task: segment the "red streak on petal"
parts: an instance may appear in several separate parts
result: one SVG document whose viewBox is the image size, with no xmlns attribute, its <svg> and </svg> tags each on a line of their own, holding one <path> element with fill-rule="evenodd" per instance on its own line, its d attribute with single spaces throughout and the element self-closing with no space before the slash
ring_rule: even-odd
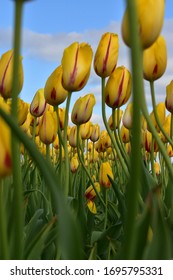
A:
<svg viewBox="0 0 173 280">
<path fill-rule="evenodd" d="M 110 36 L 107 49 L 105 59 L 104 57 L 103 63 L 103 67 L 102 72 L 104 73 L 106 71 L 107 63 L 109 55 L 110 48 L 111 42 L 111 34 Z"/>
<path fill-rule="evenodd" d="M 158 69 L 158 65 L 156 64 L 153 71 L 153 74 L 157 74 Z"/>
<path fill-rule="evenodd" d="M 75 61 L 73 71 L 71 74 L 69 84 L 71 84 L 69 85 L 74 84 L 76 78 L 77 70 L 77 64 L 78 58 L 79 46 L 76 52 Z"/>
<path fill-rule="evenodd" d="M 56 100 L 56 91 L 54 87 L 51 92 L 51 97 L 50 95 L 51 99 Z"/>
<path fill-rule="evenodd" d="M 115 108 L 115 106 L 119 106 L 120 105 L 119 102 L 122 92 L 124 80 L 125 75 L 123 71 L 123 73 L 122 78 L 119 86 L 117 99 L 116 100 L 113 105 Z"/>
<path fill-rule="evenodd" d="M 33 113 L 36 113 L 37 114 L 39 110 L 39 104 L 37 107 L 33 109 Z"/>
<path fill-rule="evenodd" d="M 4 163 L 7 168 L 11 168 L 12 167 L 12 163 L 11 158 L 8 152 L 7 152 L 5 156 Z"/>
</svg>

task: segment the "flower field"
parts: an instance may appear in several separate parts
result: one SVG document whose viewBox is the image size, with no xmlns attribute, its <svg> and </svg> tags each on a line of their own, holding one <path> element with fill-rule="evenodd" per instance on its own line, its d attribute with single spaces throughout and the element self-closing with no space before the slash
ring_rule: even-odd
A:
<svg viewBox="0 0 173 280">
<path fill-rule="evenodd" d="M 29 104 L 20 98 L 25 76 L 23 69 L 21 52 L 22 8 L 26 1 L 15 0 L 14 48 L 1 54 L 0 63 L 0 259 L 5 260 L 13 259 L 24 260 L 102 260 L 125 259 L 173 259 L 173 166 L 171 160 L 173 156 L 173 80 L 165 86 L 165 96 L 161 103 L 156 103 L 155 83 L 165 72 L 168 58 L 165 39 L 161 34 L 164 18 L 165 0 L 157 0 L 157 8 L 154 1 L 138 0 L 127 0 L 127 5 L 122 22 L 122 38 L 130 50 L 131 60 L 131 69 L 127 69 L 125 65 L 118 67 L 119 39 L 117 34 L 106 32 L 102 36 L 95 52 L 87 42 L 75 42 L 65 48 L 62 54 L 61 64 L 47 77 L 44 88 L 38 89 Z M 85 87 L 89 79 L 92 67 L 100 78 L 103 130 L 99 124 L 90 121 L 96 101 L 94 93 L 87 93 L 76 100 L 70 113 L 71 96 Z M 143 80 L 149 81 L 152 103 L 152 112 L 148 113 Z M 106 106 L 111 108 L 112 114 L 107 118 Z M 152 20 L 148 15 L 151 10 L 153 11 Z M 69 115 L 74 125 L 70 126 Z"/>
</svg>

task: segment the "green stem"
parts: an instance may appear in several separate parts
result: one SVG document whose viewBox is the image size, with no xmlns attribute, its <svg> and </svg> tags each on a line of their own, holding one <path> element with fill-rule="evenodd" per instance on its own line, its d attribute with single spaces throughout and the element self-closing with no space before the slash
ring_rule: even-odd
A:
<svg viewBox="0 0 173 280">
<path fill-rule="evenodd" d="M 127 194 L 127 209 L 128 209 L 126 217 L 125 230 L 124 249 L 124 253 L 123 257 L 126 259 L 133 259 L 136 238 L 135 233 L 135 221 L 137 213 L 138 205 L 139 188 L 141 181 L 141 142 L 140 111 L 140 96 L 139 92 L 143 91 L 143 84 L 142 61 L 142 55 L 138 33 L 138 28 L 136 8 L 136 0 L 127 0 L 127 6 L 129 21 L 130 32 L 131 46 L 131 62 L 132 66 L 133 86 L 133 113 L 132 128 L 131 151 L 131 172 L 130 183 Z"/>
<path fill-rule="evenodd" d="M 60 125 L 60 120 L 59 115 L 58 106 L 54 106 L 54 111 L 56 112 L 57 116 L 58 130 L 58 134 L 59 140 L 62 146 L 64 147 L 64 143 L 61 130 Z"/>
<path fill-rule="evenodd" d="M 151 156 L 151 168 L 153 177 L 156 179 L 156 176 L 154 166 L 154 140 L 155 142 L 153 135 L 152 136 L 152 141 Z"/>
<path fill-rule="evenodd" d="M 86 167 L 81 155 L 80 146 L 80 125 L 78 125 L 77 128 L 77 151 L 79 160 L 89 179 L 97 195 L 97 196 L 104 207 L 105 209 L 106 207 L 106 206 L 103 200 L 97 190 L 95 186 L 91 176 L 87 168 Z"/>
<path fill-rule="evenodd" d="M 3 181 L 4 180 L 0 179 L 0 243 L 1 251 L 0 253 L 2 260 L 7 260 L 9 259 L 8 252 L 7 232 L 6 229 L 6 214 L 4 210 L 3 190 Z"/>
<path fill-rule="evenodd" d="M 162 133 L 170 144 L 173 146 L 173 142 L 171 138 L 165 131 L 163 128 L 163 126 L 160 121 L 157 111 L 155 96 L 154 86 L 154 82 L 152 81 L 150 81 L 150 86 L 152 101 L 152 103 L 154 115 L 155 118 L 159 128 Z"/>
<path fill-rule="evenodd" d="M 34 121 L 32 134 L 33 143 L 35 140 L 35 134 L 37 121 L 37 117 L 35 116 L 34 116 Z"/>
<path fill-rule="evenodd" d="M 69 163 L 68 148 L 67 143 L 67 128 L 68 124 L 69 110 L 71 97 L 72 93 L 70 92 L 69 91 L 67 99 L 65 115 L 64 128 L 64 146 L 65 162 L 65 169 L 66 173 L 65 180 L 65 184 L 64 191 L 65 195 L 68 195 L 69 187 L 69 174 L 70 170 Z"/>
<path fill-rule="evenodd" d="M 16 137 L 12 133 L 12 139 L 11 143 L 12 151 L 12 157 L 13 179 L 14 194 L 13 197 L 13 221 L 12 225 L 13 237 L 13 241 L 12 258 L 17 259 L 22 259 L 23 249 L 23 232 L 24 222 L 23 207 L 22 184 L 20 164 L 20 160 L 19 143 Z M 22 15 L 23 1 L 17 0 L 19 1 L 15 1 L 15 13 L 14 36 L 14 56 L 13 75 L 13 79 L 12 86 L 13 90 L 12 95 L 12 108 L 11 112 L 13 119 L 17 122 L 17 111 L 18 89 L 18 85 L 19 79 L 18 75 L 19 71 L 20 44 L 21 40 Z"/>
<path fill-rule="evenodd" d="M 105 217 L 104 222 L 104 226 L 103 231 L 107 230 L 106 229 L 107 224 L 107 220 L 108 210 L 107 212 L 108 204 L 108 189 L 105 189 L 105 206 L 106 204 L 105 211 L 105 215 L 104 219 Z"/>
<path fill-rule="evenodd" d="M 122 157 L 119 149 L 114 137 L 113 136 L 111 132 L 111 130 L 109 126 L 106 118 L 105 105 L 105 93 L 104 95 L 105 87 L 105 78 L 102 78 L 102 115 L 104 123 L 104 124 L 109 135 L 111 139 L 111 140 L 116 152 L 121 164 L 125 174 L 128 179 L 129 177 L 129 173 L 127 169 L 127 167 Z"/>
</svg>

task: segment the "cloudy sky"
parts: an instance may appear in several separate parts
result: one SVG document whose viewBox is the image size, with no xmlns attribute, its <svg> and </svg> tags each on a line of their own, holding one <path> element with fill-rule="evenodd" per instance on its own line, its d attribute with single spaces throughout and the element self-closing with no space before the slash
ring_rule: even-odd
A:
<svg viewBox="0 0 173 280">
<path fill-rule="evenodd" d="M 34 0 L 25 4 L 23 14 L 22 47 L 22 51 L 24 71 L 24 86 L 21 93 L 21 98 L 30 103 L 35 93 L 39 88 L 43 88 L 48 77 L 52 72 L 61 62 L 63 50 L 74 41 L 83 42 L 88 42 L 95 51 L 102 34 L 108 31 L 119 34 L 120 47 L 119 54 L 118 65 L 124 65 L 130 69 L 129 56 L 129 50 L 124 44 L 121 37 L 121 22 L 125 7 L 125 1 L 121 0 L 89 0 L 85 1 L 77 0 Z M 166 0 L 165 20 L 162 33 L 165 38 L 167 43 L 168 59 L 167 69 L 163 77 L 155 83 L 156 97 L 157 102 L 165 100 L 165 87 L 173 78 L 173 0 Z M 14 3 L 12 0 L 0 0 L 1 9 L 0 10 L 0 55 L 7 50 L 12 48 L 13 42 Z M 101 104 L 100 79 L 92 69 L 88 85 L 80 92 L 73 94 L 71 109 L 77 97 L 91 92 L 95 94 L 97 101 L 94 111 L 92 122 L 100 122 Z M 145 83 L 146 94 L 148 103 L 150 106 L 150 97 L 148 84 Z M 110 111 L 108 108 L 107 115 L 109 117 Z M 61 107 L 66 107 L 64 102 Z"/>
</svg>

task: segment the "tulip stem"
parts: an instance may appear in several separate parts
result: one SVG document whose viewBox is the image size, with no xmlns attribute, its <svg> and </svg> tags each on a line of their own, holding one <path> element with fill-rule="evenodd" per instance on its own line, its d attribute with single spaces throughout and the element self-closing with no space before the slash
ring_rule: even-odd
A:
<svg viewBox="0 0 173 280">
<path fill-rule="evenodd" d="M 23 239 L 24 241 L 23 234 L 24 221 L 23 208 L 23 198 L 22 191 L 23 193 L 22 184 L 20 164 L 20 160 L 19 143 L 15 135 L 12 133 L 12 139 L 11 143 L 12 151 L 12 159 L 13 181 L 14 192 L 13 199 L 13 220 L 12 227 L 13 235 L 12 233 L 13 241 L 12 258 L 17 259 L 22 259 L 23 247 Z M 12 108 L 11 112 L 12 116 L 17 124 L 17 107 L 18 91 L 19 75 L 18 77 L 19 69 L 20 46 L 21 38 L 22 16 L 23 1 L 17 0 L 15 3 L 15 13 L 14 36 L 14 60 L 13 71 L 12 90 L 13 88 L 12 95 L 12 103 L 11 108 Z"/>
<path fill-rule="evenodd" d="M 111 139 L 113 145 L 116 151 L 117 155 L 119 159 L 125 174 L 128 179 L 129 177 L 129 173 L 126 165 L 122 157 L 119 149 L 114 137 L 113 136 L 112 132 L 111 134 L 111 129 L 110 129 L 106 118 L 105 105 L 105 92 L 104 94 L 105 88 L 105 78 L 103 78 L 101 79 L 102 83 L 102 115 L 104 124 Z"/>
<path fill-rule="evenodd" d="M 69 174 L 70 170 L 69 161 L 68 151 L 67 140 L 67 128 L 68 124 L 69 110 L 71 97 L 72 93 L 70 91 L 68 94 L 67 100 L 65 113 L 64 130 L 64 147 L 65 163 L 65 183 L 64 192 L 66 196 L 68 195 L 69 187 Z"/>
<path fill-rule="evenodd" d="M 9 259 L 8 254 L 8 245 L 6 227 L 6 215 L 4 207 L 3 190 L 3 181 L 4 180 L 0 179 L 0 245 L 1 249 L 0 256 L 1 254 L 1 259 L 6 260 L 8 260 Z"/>
<path fill-rule="evenodd" d="M 153 177 L 156 179 L 156 176 L 154 166 L 154 140 L 155 142 L 153 135 L 152 136 L 152 141 L 151 156 L 151 168 Z"/>
<path fill-rule="evenodd" d="M 80 146 L 80 125 L 77 125 L 77 147 L 78 157 L 80 162 L 88 177 L 92 185 L 95 192 L 96 192 L 97 196 L 104 207 L 106 210 L 106 206 L 104 202 L 96 188 L 93 181 L 91 176 L 87 168 L 86 167 L 81 155 Z"/>
<path fill-rule="evenodd" d="M 167 140 L 169 143 L 170 141 L 170 143 L 173 148 L 173 141 L 165 131 L 163 128 L 163 126 L 160 121 L 157 111 L 156 106 L 155 93 L 154 86 L 154 82 L 152 81 L 150 81 L 150 87 L 152 100 L 152 104 L 153 108 L 154 116 L 158 125 L 160 130 L 163 134 Z"/>
<path fill-rule="evenodd" d="M 35 136 L 36 132 L 35 134 L 36 130 L 37 118 L 38 117 L 34 116 L 34 122 L 33 127 L 32 138 L 34 143 L 35 139 Z"/>
<path fill-rule="evenodd" d="M 58 105 L 56 106 L 54 106 L 54 111 L 56 112 L 57 116 L 58 130 L 58 136 L 61 143 L 64 148 L 64 144 L 61 131 L 60 124 L 59 112 L 59 108 Z"/>
</svg>

